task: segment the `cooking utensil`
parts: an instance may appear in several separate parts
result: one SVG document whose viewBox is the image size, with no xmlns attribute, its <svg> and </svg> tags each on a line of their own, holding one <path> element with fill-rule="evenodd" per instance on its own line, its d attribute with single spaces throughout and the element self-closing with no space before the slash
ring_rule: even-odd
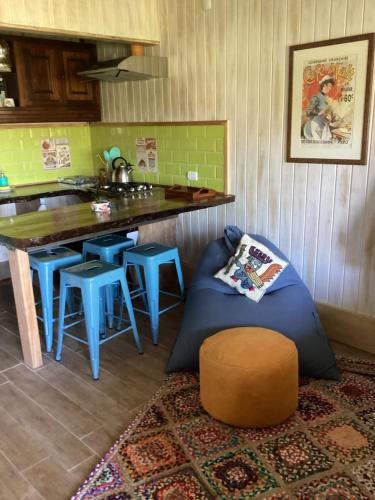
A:
<svg viewBox="0 0 375 500">
<path fill-rule="evenodd" d="M 103 150 L 103 154 L 105 161 L 110 162 L 111 162 L 112 159 L 108 151 L 106 149 L 104 152 Z"/>
<path fill-rule="evenodd" d="M 128 163 L 126 159 L 122 157 L 117 157 L 112 160 L 112 166 L 113 170 L 112 175 L 112 181 L 114 182 L 127 183 L 132 181 L 131 171 L 133 171 L 132 164 Z"/>
<path fill-rule="evenodd" d="M 112 147 L 109 151 L 109 155 L 112 161 L 113 160 L 116 158 L 121 157 L 121 150 L 117 147 Z"/>
</svg>

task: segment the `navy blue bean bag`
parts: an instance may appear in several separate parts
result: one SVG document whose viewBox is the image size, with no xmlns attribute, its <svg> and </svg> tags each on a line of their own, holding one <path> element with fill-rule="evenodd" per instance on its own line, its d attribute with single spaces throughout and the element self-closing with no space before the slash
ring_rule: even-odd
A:
<svg viewBox="0 0 375 500">
<path fill-rule="evenodd" d="M 199 349 L 203 341 L 220 330 L 242 326 L 255 326 L 267 328 L 280 332 L 295 342 L 299 356 L 300 374 L 304 376 L 340 380 L 340 375 L 336 365 L 335 358 L 321 323 L 310 293 L 290 263 L 257 304 L 213 276 L 217 271 L 226 265 L 230 257 L 234 254 L 243 232 L 235 226 L 226 226 L 223 238 L 211 242 L 204 251 L 192 280 L 187 296 L 184 315 L 180 331 L 167 364 L 166 372 L 198 370 Z M 282 259 L 288 260 L 277 247 L 261 235 L 250 235 L 265 245 Z"/>
</svg>

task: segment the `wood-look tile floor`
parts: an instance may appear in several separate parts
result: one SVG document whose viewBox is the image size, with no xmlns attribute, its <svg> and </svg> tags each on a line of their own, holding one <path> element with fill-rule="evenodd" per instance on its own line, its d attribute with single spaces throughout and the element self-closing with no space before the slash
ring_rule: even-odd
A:
<svg viewBox="0 0 375 500">
<path fill-rule="evenodd" d="M 86 346 L 68 338 L 64 339 L 63 358 L 58 364 L 51 355 L 43 354 L 44 366 L 36 370 L 32 370 L 23 364 L 12 290 L 9 280 L 0 281 L 0 500 L 68 499 L 83 481 L 94 466 L 124 430 L 132 419 L 160 386 L 165 378 L 165 365 L 180 325 L 183 309 L 182 305 L 161 317 L 159 346 L 151 345 L 148 318 L 141 314 L 135 314 L 144 349 L 143 356 L 137 353 L 131 334 L 121 336 L 102 346 L 100 353 L 100 381 L 92 380 Z"/>
<path fill-rule="evenodd" d="M 160 386 L 165 377 L 164 370 L 167 359 L 180 325 L 183 309 L 183 305 L 161 317 L 160 344 L 154 347 L 150 340 L 148 322 L 144 315 L 137 314 L 137 322 L 145 352 L 142 356 L 138 355 L 131 337 L 122 336 L 101 347 L 101 367 L 100 380 L 94 381 L 91 376 L 86 347 L 70 339 L 65 339 L 62 363 L 55 362 L 52 355 L 44 355 L 44 366 L 34 371 L 23 364 L 11 286 L 9 280 L 0 281 L 0 500 L 68 499 L 85 479 L 90 471 L 126 427 L 128 423 Z M 371 358 L 375 357 L 335 343 L 335 351 Z"/>
</svg>

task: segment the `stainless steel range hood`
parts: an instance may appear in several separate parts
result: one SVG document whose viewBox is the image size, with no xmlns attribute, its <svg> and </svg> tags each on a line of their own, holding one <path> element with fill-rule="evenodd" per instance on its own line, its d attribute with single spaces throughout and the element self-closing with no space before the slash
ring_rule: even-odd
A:
<svg viewBox="0 0 375 500">
<path fill-rule="evenodd" d="M 168 62 L 167 57 L 163 57 L 139 55 L 130 55 L 129 57 L 100 62 L 97 63 L 88 70 L 77 73 L 83 77 L 114 82 L 145 80 L 156 78 L 164 78 L 168 77 Z"/>
</svg>

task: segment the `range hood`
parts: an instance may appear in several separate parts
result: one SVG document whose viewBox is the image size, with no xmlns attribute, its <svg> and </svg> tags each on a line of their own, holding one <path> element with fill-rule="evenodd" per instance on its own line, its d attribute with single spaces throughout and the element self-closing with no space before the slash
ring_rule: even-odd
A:
<svg viewBox="0 0 375 500">
<path fill-rule="evenodd" d="M 168 77 L 168 62 L 167 57 L 151 56 L 144 55 L 144 47 L 133 43 L 130 47 L 131 55 L 117 59 L 110 60 L 97 63 L 87 70 L 77 73 L 83 77 L 114 82 L 130 81 L 147 80 L 155 78 L 164 78 Z"/>
</svg>

